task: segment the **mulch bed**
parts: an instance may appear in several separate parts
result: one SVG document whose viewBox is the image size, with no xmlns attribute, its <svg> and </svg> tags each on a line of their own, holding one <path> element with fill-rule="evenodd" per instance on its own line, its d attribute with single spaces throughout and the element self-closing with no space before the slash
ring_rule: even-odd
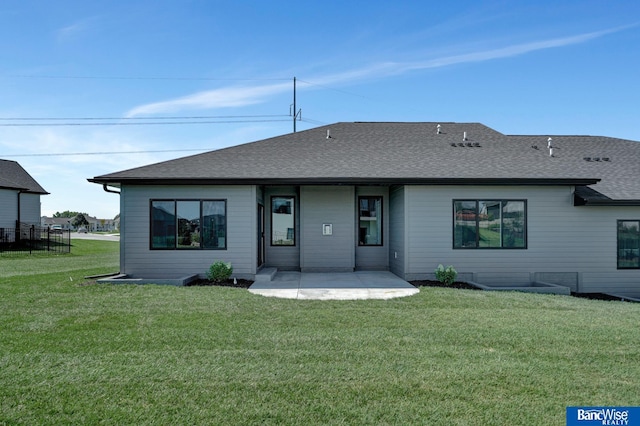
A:
<svg viewBox="0 0 640 426">
<path fill-rule="evenodd" d="M 482 290 L 478 288 L 467 283 L 463 282 L 456 281 L 451 285 L 447 285 L 439 281 L 431 280 L 417 280 L 413 281 L 408 282 L 416 287 L 437 287 L 450 288 L 470 290 Z"/>
<path fill-rule="evenodd" d="M 205 279 L 197 279 L 186 284 L 186 286 L 218 286 L 240 288 L 247 289 L 252 285 L 254 281 L 242 279 L 237 279 L 235 284 L 233 279 L 228 280 L 220 282 L 215 282 Z"/>
<path fill-rule="evenodd" d="M 186 286 L 217 286 L 241 288 L 247 289 L 253 284 L 253 280 L 237 279 L 235 284 L 232 278 L 222 282 L 215 282 L 205 279 L 197 279 L 186 284 Z M 451 285 L 446 285 L 441 282 L 433 280 L 416 280 L 409 282 L 416 287 L 438 287 L 459 289 L 480 290 L 480 289 L 464 282 L 455 282 Z"/>
<path fill-rule="evenodd" d="M 611 294 L 597 293 L 578 293 L 572 292 L 571 295 L 575 297 L 590 299 L 594 300 L 613 301 L 630 301 L 623 297 L 610 295 Z"/>
</svg>

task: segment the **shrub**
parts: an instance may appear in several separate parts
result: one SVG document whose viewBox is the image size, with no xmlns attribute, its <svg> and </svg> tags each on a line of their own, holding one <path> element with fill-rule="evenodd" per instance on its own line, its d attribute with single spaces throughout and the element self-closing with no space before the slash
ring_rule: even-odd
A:
<svg viewBox="0 0 640 426">
<path fill-rule="evenodd" d="M 224 281 L 230 278 L 233 271 L 231 263 L 226 263 L 222 261 L 216 261 L 211 265 L 207 274 L 207 278 L 211 281 L 218 283 Z"/>
<path fill-rule="evenodd" d="M 439 264 L 435 271 L 435 275 L 437 280 L 447 285 L 452 285 L 455 280 L 457 276 L 457 271 L 450 265 L 445 268 L 442 264 Z"/>
</svg>

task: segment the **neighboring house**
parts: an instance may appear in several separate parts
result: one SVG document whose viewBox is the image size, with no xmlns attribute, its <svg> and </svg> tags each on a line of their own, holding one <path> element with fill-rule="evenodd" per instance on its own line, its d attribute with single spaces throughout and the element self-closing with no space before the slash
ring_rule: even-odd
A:
<svg viewBox="0 0 640 426">
<path fill-rule="evenodd" d="M 613 292 L 640 296 L 640 142 L 605 137 L 581 136 L 508 136 L 477 123 L 340 123 L 97 177 L 89 181 L 120 189 L 121 233 L 121 272 L 134 277 L 157 278 L 196 273 L 203 275 L 213 261 L 222 260 L 233 263 L 234 273 L 251 278 L 264 266 L 287 270 L 318 271 L 389 270 L 406 280 L 432 278 L 437 264 L 454 265 L 462 278 L 479 282 L 524 282 L 544 280 L 566 285 L 579 292 Z"/>
<path fill-rule="evenodd" d="M 42 216 L 41 221 L 42 227 L 49 228 L 54 225 L 60 225 L 63 230 L 68 231 L 74 230 L 71 224 L 74 218 L 64 217 L 50 217 Z"/>
<path fill-rule="evenodd" d="M 94 231 L 101 232 L 108 232 L 117 230 L 119 226 L 119 219 L 99 219 L 95 217 L 87 216 L 87 219 L 89 223 L 89 231 L 94 232 Z"/>
<path fill-rule="evenodd" d="M 99 219 L 90 216 L 86 216 L 89 225 L 84 227 L 90 232 L 105 232 L 114 231 L 119 228 L 119 217 L 116 219 Z M 49 217 L 43 216 L 41 219 L 41 225 L 44 227 L 49 227 L 53 225 L 61 225 L 63 230 L 77 231 L 79 227 L 74 227 L 72 224 L 75 218 L 61 217 Z"/>
<path fill-rule="evenodd" d="M 12 229 L 11 236 L 20 223 L 21 228 L 27 228 L 32 225 L 36 225 L 40 224 L 41 207 L 40 196 L 48 194 L 26 171 L 20 164 L 14 161 L 6 160 L 0 160 L 0 231 L 0 238 L 7 239 L 4 229 Z"/>
</svg>

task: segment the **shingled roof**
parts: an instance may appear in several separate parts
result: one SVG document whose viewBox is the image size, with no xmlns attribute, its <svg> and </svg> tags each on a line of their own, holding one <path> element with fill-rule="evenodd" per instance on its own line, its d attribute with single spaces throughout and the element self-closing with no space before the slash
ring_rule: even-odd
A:
<svg viewBox="0 0 640 426">
<path fill-rule="evenodd" d="M 505 135 L 479 123 L 414 123 L 356 122 L 352 123 L 338 123 L 236 146 L 96 177 L 89 181 L 116 186 L 127 184 L 238 184 L 246 183 L 265 184 L 327 184 L 331 183 L 390 184 L 530 184 L 589 186 L 598 193 L 597 199 L 630 203 L 640 203 L 640 142 L 597 136 L 521 136 Z M 552 137 L 553 155 L 548 151 L 548 137 Z"/>
<path fill-rule="evenodd" d="M 48 194 L 26 171 L 19 163 L 9 160 L 0 160 L 0 188 L 5 189 L 19 190 L 23 192 L 41 194 Z"/>
</svg>

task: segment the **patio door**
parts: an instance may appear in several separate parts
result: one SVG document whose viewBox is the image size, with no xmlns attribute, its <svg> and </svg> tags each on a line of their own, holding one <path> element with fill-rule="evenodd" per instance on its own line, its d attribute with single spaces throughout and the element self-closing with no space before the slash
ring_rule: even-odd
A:
<svg viewBox="0 0 640 426">
<path fill-rule="evenodd" d="M 257 249 L 257 267 L 262 266 L 265 262 L 265 210 L 263 204 L 258 204 L 258 208 L 257 217 L 258 221 L 257 228 L 257 236 L 258 240 Z"/>
<path fill-rule="evenodd" d="M 388 270 L 389 264 L 388 239 L 388 187 L 357 187 L 356 226 L 356 269 L 363 270 Z"/>
</svg>

